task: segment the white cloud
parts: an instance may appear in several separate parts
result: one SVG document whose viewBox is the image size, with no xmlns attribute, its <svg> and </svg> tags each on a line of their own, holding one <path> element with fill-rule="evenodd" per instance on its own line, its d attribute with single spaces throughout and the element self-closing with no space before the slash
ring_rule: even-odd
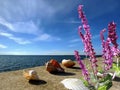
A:
<svg viewBox="0 0 120 90">
<path fill-rule="evenodd" d="M 73 55 L 74 53 L 74 51 L 70 50 L 59 50 L 55 49 L 57 50 L 50 50 L 42 52 L 41 53 L 41 54 L 46 55 L 46 54 L 49 55 Z"/>
<path fill-rule="evenodd" d="M 2 16 L 8 20 L 12 21 L 16 21 L 29 20 L 32 18 L 36 18 L 39 17 L 43 18 L 46 17 L 46 18 L 53 15 L 55 11 L 55 9 L 51 6 L 53 5 L 48 5 L 50 4 L 43 0 L 30 0 L 32 1 L 26 0 L 16 0 L 18 1 L 14 0 L 9 1 L 11 0 L 3 0 L 1 1 L 0 2 L 0 16 Z"/>
<path fill-rule="evenodd" d="M 32 43 L 28 40 L 25 40 L 21 38 L 17 37 L 16 37 L 12 34 L 8 33 L 0 32 L 0 35 L 8 38 L 14 41 L 19 44 L 27 44 Z"/>
<path fill-rule="evenodd" d="M 71 10 L 79 4 L 77 3 L 82 1 L 80 0 L 75 0 L 77 1 L 71 0 L 53 0 L 55 1 L 51 0 L 29 0 L 31 1 L 27 0 L 16 0 L 18 1 L 14 0 L 0 0 L 0 16 L 1 16 L 7 20 L 10 21 L 17 21 L 30 20 L 34 18 L 37 18 L 47 20 L 48 18 L 51 19 L 51 17 L 54 17 L 59 14 L 65 15 L 71 11 Z"/>
<path fill-rule="evenodd" d="M 69 23 L 73 24 L 82 23 L 80 21 L 70 20 L 66 21 L 57 21 L 55 22 L 62 23 Z"/>
<path fill-rule="evenodd" d="M 6 48 L 8 47 L 2 44 L 0 44 L 0 48 Z"/>
<path fill-rule="evenodd" d="M 14 29 L 13 25 L 2 18 L 0 16 L 0 24 L 4 25 L 5 26 L 11 30 L 15 30 Z"/>
<path fill-rule="evenodd" d="M 47 34 L 44 34 L 36 38 L 36 40 L 43 40 L 41 41 L 46 40 L 47 40 L 51 38 L 51 36 Z"/>
<path fill-rule="evenodd" d="M 8 30 L 6 32 L 9 30 L 10 30 L 10 32 L 22 33 L 35 35 L 37 37 L 36 40 L 44 41 L 61 40 L 60 38 L 55 36 L 56 37 L 51 36 L 50 34 L 46 34 L 46 32 L 44 30 L 44 26 L 42 26 L 42 21 L 44 22 L 56 19 L 56 18 L 59 14 L 62 15 L 64 14 L 65 15 L 70 12 L 71 12 L 71 9 L 76 6 L 78 0 L 75 2 L 72 0 L 65 0 L 63 4 L 63 1 L 61 0 L 54 0 L 54 2 L 51 0 L 30 0 L 32 1 L 26 0 L 7 0 L 0 0 L 0 24 L 1 24 L 8 28 Z M 22 39 L 14 36 L 14 35 L 9 39 L 11 39 L 20 44 L 21 44 L 25 41 Z M 76 23 L 76 21 L 70 21 L 70 23 Z M 26 42 L 24 43 L 28 43 L 30 42 L 25 40 Z M 35 21 L 39 21 L 40 22 L 39 24 Z"/>
<path fill-rule="evenodd" d="M 19 22 L 11 23 L 0 17 L 0 24 L 4 25 L 6 27 L 10 30 L 14 32 L 22 33 L 33 34 L 38 34 L 42 32 L 42 29 L 38 29 L 38 28 L 34 22 L 33 21 L 29 21 Z M 40 23 L 39 22 L 39 24 L 40 24 Z"/>
<path fill-rule="evenodd" d="M 68 19 L 63 21 L 59 21 L 59 22 L 64 23 L 68 23 L 75 24 L 79 23 L 80 25 L 81 21 L 79 20 L 80 21 L 73 19 L 75 18 L 70 18 Z"/>
<path fill-rule="evenodd" d="M 15 42 L 19 44 L 24 44 L 22 45 L 27 44 L 32 43 L 28 40 L 25 40 L 21 38 L 16 37 L 12 36 L 14 37 L 9 37 L 9 39 L 11 39 L 15 41 Z"/>
<path fill-rule="evenodd" d="M 29 21 L 27 22 L 17 22 L 13 24 L 14 30 L 14 32 L 26 33 L 29 34 L 38 34 L 42 32 L 43 31 L 38 29 L 38 28 L 33 21 Z"/>
<path fill-rule="evenodd" d="M 13 51 L 1 52 L 0 51 L 0 55 L 73 55 L 74 53 L 74 51 L 69 51 L 67 50 L 68 51 L 56 50 L 45 50 L 47 51 L 44 50 L 32 52 L 21 50 L 23 51 L 19 50 L 21 51 L 17 51 L 11 50 Z"/>
<path fill-rule="evenodd" d="M 71 20 L 73 21 L 69 21 L 65 23 L 71 23 L 75 24 L 78 23 L 82 23 L 79 21 Z"/>
<path fill-rule="evenodd" d="M 76 46 L 78 44 L 71 44 L 67 46 L 71 48 Z"/>
<path fill-rule="evenodd" d="M 71 43 L 79 42 L 81 40 L 77 38 L 78 39 L 74 39 L 69 42 Z"/>
<path fill-rule="evenodd" d="M 42 34 L 33 40 L 38 41 L 49 41 L 58 40 L 62 40 L 60 38 L 51 36 L 51 35 L 45 33 L 43 34 Z"/>
<path fill-rule="evenodd" d="M 8 30 L 12 31 L 13 32 L 20 33 L 31 34 L 36 36 L 37 37 L 33 40 L 36 41 L 49 41 L 58 40 L 62 40 L 60 38 L 51 36 L 50 34 L 44 33 L 44 31 L 41 27 L 41 30 L 39 26 L 39 29 L 33 21 L 23 22 L 10 23 L 2 18 L 0 18 L 1 22 L 0 20 L 0 23 L 8 28 Z M 15 37 L 14 35 L 7 33 L 1 33 L 1 35 L 8 37 L 10 39 L 11 39 L 20 44 L 26 44 L 30 43 L 30 41 L 24 40 L 21 38 Z"/>
<path fill-rule="evenodd" d="M 31 52 L 21 51 L 9 51 L 5 52 L 0 52 L 0 56 L 1 55 L 30 55 L 30 53 Z M 32 55 L 32 54 L 31 53 L 31 55 Z M 28 54 L 28 53 L 29 53 L 29 54 Z"/>
</svg>

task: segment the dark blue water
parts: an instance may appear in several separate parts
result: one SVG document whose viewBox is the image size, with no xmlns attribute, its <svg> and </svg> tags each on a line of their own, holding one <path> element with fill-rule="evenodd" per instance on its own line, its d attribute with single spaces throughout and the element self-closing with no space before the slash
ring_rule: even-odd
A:
<svg viewBox="0 0 120 90">
<path fill-rule="evenodd" d="M 46 64 L 45 63 L 51 59 L 55 59 L 56 60 L 59 62 L 60 62 L 64 59 L 68 59 L 75 60 L 75 59 L 74 55 L 0 55 L 0 72 L 11 71 L 22 69 L 34 67 L 38 66 L 42 66 Z M 84 58 L 84 56 L 81 57 Z"/>
</svg>

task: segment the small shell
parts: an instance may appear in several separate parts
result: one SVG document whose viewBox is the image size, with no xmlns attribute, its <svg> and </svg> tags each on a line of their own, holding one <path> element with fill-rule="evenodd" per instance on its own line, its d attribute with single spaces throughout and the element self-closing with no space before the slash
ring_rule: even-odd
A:
<svg viewBox="0 0 120 90">
<path fill-rule="evenodd" d="M 103 78 L 105 74 L 106 76 L 108 74 L 112 76 L 112 78 L 113 80 L 116 76 L 116 72 L 112 73 L 111 72 L 102 74 L 98 72 L 97 75 L 98 78 Z"/>
<path fill-rule="evenodd" d="M 62 61 L 62 65 L 64 65 L 66 67 L 70 68 L 74 66 L 75 64 L 76 63 L 69 59 L 68 60 L 64 59 Z"/>
<path fill-rule="evenodd" d="M 47 62 L 46 65 L 46 70 L 51 73 L 52 72 L 56 72 L 58 70 L 49 62 Z"/>
<path fill-rule="evenodd" d="M 35 70 L 31 70 L 27 72 L 25 71 L 23 72 L 23 76 L 28 80 L 39 80 L 39 78 L 36 71 Z"/>
<path fill-rule="evenodd" d="M 104 75 L 98 72 L 97 73 L 97 77 L 100 78 L 104 77 Z"/>
<path fill-rule="evenodd" d="M 65 79 L 62 81 L 61 82 L 67 89 L 72 90 L 89 90 L 83 83 L 80 79 L 74 78 L 67 78 L 69 79 Z"/>
<path fill-rule="evenodd" d="M 57 61 L 52 59 L 53 60 L 51 60 L 46 63 L 46 70 L 51 73 L 56 72 L 64 72 L 64 70 Z"/>
</svg>

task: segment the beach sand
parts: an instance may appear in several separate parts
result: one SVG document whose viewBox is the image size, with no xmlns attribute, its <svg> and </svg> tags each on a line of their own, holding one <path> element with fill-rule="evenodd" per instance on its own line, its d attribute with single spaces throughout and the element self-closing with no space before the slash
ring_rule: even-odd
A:
<svg viewBox="0 0 120 90">
<path fill-rule="evenodd" d="M 38 75 L 40 79 L 40 81 L 36 82 L 26 80 L 23 76 L 23 70 L 13 71 L 0 73 L 0 90 L 69 90 L 65 88 L 63 84 L 60 83 L 63 79 L 68 78 L 78 78 L 78 80 L 81 76 L 82 78 L 81 71 L 78 64 L 77 64 L 72 68 L 66 68 L 63 66 L 61 66 L 65 69 L 65 73 L 51 74 L 50 73 L 46 71 L 45 66 L 36 67 L 32 68 L 24 69 L 27 70 L 33 70 L 37 71 Z M 114 82 L 113 80 L 113 86 L 109 89 L 112 90 L 120 90 L 120 78 L 117 78 Z M 99 65 L 102 65 L 100 61 L 102 60 L 99 60 Z"/>
</svg>

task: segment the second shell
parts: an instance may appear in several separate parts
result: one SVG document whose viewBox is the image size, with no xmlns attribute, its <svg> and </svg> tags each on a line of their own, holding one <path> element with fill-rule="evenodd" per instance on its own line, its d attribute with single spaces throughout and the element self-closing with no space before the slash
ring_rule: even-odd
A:
<svg viewBox="0 0 120 90">
<path fill-rule="evenodd" d="M 64 67 L 70 68 L 74 66 L 75 64 L 76 63 L 69 59 L 68 60 L 64 59 L 62 61 L 62 65 L 66 66 Z"/>
</svg>

